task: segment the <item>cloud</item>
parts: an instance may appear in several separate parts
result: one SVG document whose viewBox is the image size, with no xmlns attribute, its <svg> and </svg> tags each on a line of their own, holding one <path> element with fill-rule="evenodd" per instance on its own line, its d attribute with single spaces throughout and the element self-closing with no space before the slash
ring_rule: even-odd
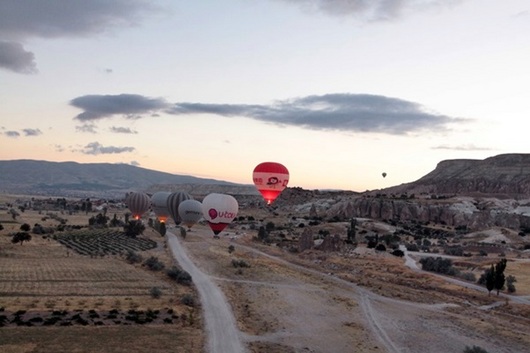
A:
<svg viewBox="0 0 530 353">
<path fill-rule="evenodd" d="M 75 127 L 77 132 L 89 133 L 93 133 L 93 134 L 97 133 L 97 129 L 96 125 L 92 124 L 82 124 L 84 125 L 77 126 Z"/>
<path fill-rule="evenodd" d="M 101 33 L 116 27 L 130 27 L 138 25 L 146 14 L 157 10 L 149 0 L 69 0 L 67 7 L 63 1 L 51 0 L 18 0 L 4 2 L 0 7 L 0 35 L 5 38 L 18 38 L 41 37 L 49 38 L 66 37 L 83 37 L 88 35 Z"/>
<path fill-rule="evenodd" d="M 131 129 L 127 127 L 118 127 L 112 126 L 110 129 L 111 132 L 116 133 L 133 134 L 137 134 L 138 132 Z"/>
<path fill-rule="evenodd" d="M 3 1 L 0 5 L 0 37 L 10 42 L 0 42 L 0 67 L 19 73 L 31 73 L 36 72 L 36 65 L 34 61 L 34 54 L 23 48 L 21 41 L 31 38 L 61 38 L 68 37 L 73 38 L 86 37 L 107 32 L 115 28 L 131 27 L 136 26 L 148 15 L 160 10 L 148 0 L 68 0 L 66 7 L 64 1 L 50 0 L 18 0 L 16 1 Z"/>
<path fill-rule="evenodd" d="M 140 118 L 145 114 L 151 114 L 169 107 L 169 104 L 160 98 L 150 98 L 139 95 L 131 94 L 122 94 L 118 95 L 89 95 L 78 97 L 70 101 L 70 105 L 85 110 L 74 118 L 81 121 L 92 121 L 104 118 L 108 118 L 115 115 L 119 115 L 134 119 Z"/>
<path fill-rule="evenodd" d="M 346 17 L 354 17 L 360 20 L 367 21 L 393 20 L 399 18 L 406 12 L 422 10 L 442 7 L 460 3 L 465 0 L 425 0 L 421 1 L 413 0 L 275 0 L 297 5 L 305 10 L 321 12 L 328 15 Z"/>
<path fill-rule="evenodd" d="M 28 129 L 23 129 L 24 135 L 27 136 L 37 136 L 42 134 L 43 133 L 39 130 L 41 129 L 36 129 L 26 128 Z"/>
<path fill-rule="evenodd" d="M 5 131 L 4 133 L 6 136 L 16 138 L 20 136 L 20 133 L 16 131 Z"/>
<path fill-rule="evenodd" d="M 129 118 L 140 118 L 146 115 L 156 116 L 160 113 L 176 115 L 211 114 L 226 117 L 244 117 L 283 126 L 295 126 L 308 129 L 392 134 L 399 135 L 422 131 L 433 131 L 440 132 L 449 131 L 449 124 L 466 122 L 471 120 L 451 117 L 431 112 L 420 104 L 395 98 L 365 94 L 338 94 L 316 95 L 275 102 L 269 105 L 227 104 L 192 103 L 184 102 L 171 104 L 160 98 L 151 98 L 130 94 L 119 95 L 92 95 L 77 97 L 69 104 L 85 110 L 74 118 L 83 121 L 94 121 L 119 115 Z M 114 127 L 110 129 L 122 129 Z"/>
<path fill-rule="evenodd" d="M 30 52 L 26 51 L 20 43 L 12 42 L 0 41 L 0 68 L 24 74 L 32 74 L 37 72 L 36 65 L 34 58 L 34 54 Z"/>
<path fill-rule="evenodd" d="M 485 147 L 479 147 L 472 144 L 469 144 L 465 145 L 460 145 L 456 146 L 446 145 L 441 145 L 433 147 L 430 149 L 439 150 L 447 150 L 468 151 L 485 151 L 492 150 L 491 148 Z"/>
<path fill-rule="evenodd" d="M 122 147 L 108 146 L 104 146 L 97 142 L 92 142 L 83 147 L 84 148 L 80 151 L 85 154 L 95 155 L 104 154 L 118 154 L 123 153 L 135 151 L 135 147 Z"/>
<path fill-rule="evenodd" d="M 458 118 L 454 118 L 430 112 L 420 104 L 395 98 L 364 94 L 329 94 L 320 96 L 310 96 L 277 102 L 271 105 L 243 105 L 221 104 L 185 103 L 176 103 L 168 112 L 172 114 L 185 115 L 210 113 L 228 117 L 241 116 L 285 126 L 296 126 L 316 130 L 329 130 L 374 133 L 382 133 L 398 135 L 421 131 L 448 131 L 448 125 L 452 123 L 461 123 L 469 120 Z"/>
</svg>

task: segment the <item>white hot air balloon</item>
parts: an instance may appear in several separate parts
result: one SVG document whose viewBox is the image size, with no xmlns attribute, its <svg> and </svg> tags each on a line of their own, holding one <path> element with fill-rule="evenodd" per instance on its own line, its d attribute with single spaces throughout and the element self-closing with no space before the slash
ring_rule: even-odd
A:
<svg viewBox="0 0 530 353">
<path fill-rule="evenodd" d="M 170 215 L 167 205 L 168 196 L 172 193 L 160 191 L 155 193 L 151 197 L 151 207 L 157 218 L 160 222 L 165 223 Z"/>
<path fill-rule="evenodd" d="M 196 200 L 192 199 L 188 199 L 181 202 L 178 208 L 178 212 L 181 220 L 189 229 L 195 224 L 203 217 L 202 212 L 202 203 Z"/>
<path fill-rule="evenodd" d="M 229 224 L 230 224 L 237 215 L 238 211 L 238 201 L 232 196 L 224 194 L 212 193 L 204 198 L 202 202 L 202 210 L 203 216 L 216 236 Z"/>
</svg>

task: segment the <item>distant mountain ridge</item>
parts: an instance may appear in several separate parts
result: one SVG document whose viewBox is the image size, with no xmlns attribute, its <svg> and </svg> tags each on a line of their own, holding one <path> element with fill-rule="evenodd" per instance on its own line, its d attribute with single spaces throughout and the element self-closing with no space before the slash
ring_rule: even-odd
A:
<svg viewBox="0 0 530 353">
<path fill-rule="evenodd" d="M 55 162 L 32 160 L 0 160 L 0 193 L 73 197 L 86 197 L 113 198 L 122 197 L 126 191 L 144 191 L 150 193 L 163 190 L 169 191 L 180 190 L 203 196 L 211 192 L 217 192 L 241 195 L 259 195 L 253 184 L 240 184 L 219 180 L 167 173 L 124 164 L 98 163 Z M 453 195 L 507 198 L 530 198 L 530 154 L 513 154 L 497 155 L 483 160 L 465 159 L 446 160 L 439 162 L 435 169 L 421 178 L 415 181 L 383 189 L 368 191 L 357 195 L 393 194 L 438 195 Z M 277 203 L 281 204 L 283 199 L 292 199 L 287 202 L 296 202 L 300 189 L 295 193 L 283 192 Z M 326 194 L 318 190 L 309 191 L 305 198 L 321 198 Z M 352 191 L 338 190 L 333 195 L 346 194 Z"/>
<path fill-rule="evenodd" d="M 487 158 L 483 160 L 464 159 L 446 160 L 439 162 L 434 170 L 416 181 L 385 189 L 385 193 L 446 194 L 475 196 L 480 195 L 484 196 L 517 198 L 530 196 L 530 154 L 514 154 L 503 154 Z"/>
<path fill-rule="evenodd" d="M 220 180 L 173 174 L 147 169 L 126 164 L 95 163 L 58 162 L 35 160 L 2 160 L 0 164 L 0 192 L 14 194 L 59 196 L 70 197 L 103 197 L 110 198 L 123 196 L 126 191 L 144 191 L 156 184 L 185 184 L 238 186 L 238 184 Z"/>
</svg>

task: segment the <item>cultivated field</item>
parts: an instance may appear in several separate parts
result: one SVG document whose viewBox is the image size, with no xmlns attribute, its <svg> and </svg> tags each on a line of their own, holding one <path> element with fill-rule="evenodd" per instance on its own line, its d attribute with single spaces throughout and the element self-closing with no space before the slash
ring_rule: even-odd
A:
<svg viewBox="0 0 530 353">
<path fill-rule="evenodd" d="M 204 340 L 202 328 L 200 307 L 193 287 L 178 284 L 167 276 L 164 271 L 151 271 L 140 263 L 130 264 L 125 259 L 125 252 L 130 249 L 145 259 L 154 256 L 168 268 L 174 264 L 164 245 L 164 238 L 148 227 L 141 237 L 129 240 L 118 236 L 119 230 L 104 232 L 91 232 L 87 228 L 44 235 L 32 234 L 32 239 L 22 244 L 12 244 L 9 234 L 20 231 L 20 226 L 25 223 L 32 226 L 37 223 L 45 227 L 56 227 L 59 221 L 45 215 L 55 212 L 70 225 L 88 225 L 88 219 L 98 213 L 76 213 L 72 215 L 57 211 L 38 211 L 26 210 L 14 219 L 5 210 L 0 212 L 0 223 L 4 228 L 0 234 L 0 352 L 145 352 L 147 347 L 154 352 L 202 352 Z M 109 217 L 116 213 L 119 219 L 126 210 L 110 209 Z"/>
</svg>

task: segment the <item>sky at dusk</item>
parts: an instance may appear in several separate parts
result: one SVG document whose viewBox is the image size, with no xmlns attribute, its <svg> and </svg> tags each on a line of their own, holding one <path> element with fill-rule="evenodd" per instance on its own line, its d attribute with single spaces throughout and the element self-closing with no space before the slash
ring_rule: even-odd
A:
<svg viewBox="0 0 530 353">
<path fill-rule="evenodd" d="M 159 0 L 0 0 L 0 160 L 27 159 L 89 163 L 124 163 L 165 172 L 251 184 L 253 167 L 264 161 L 283 163 L 290 172 L 289 186 L 316 189 L 372 190 L 414 181 L 435 169 L 439 161 L 451 159 L 483 159 L 503 153 L 529 153 L 527 121 L 530 117 L 530 2 L 526 0 Z"/>
</svg>

